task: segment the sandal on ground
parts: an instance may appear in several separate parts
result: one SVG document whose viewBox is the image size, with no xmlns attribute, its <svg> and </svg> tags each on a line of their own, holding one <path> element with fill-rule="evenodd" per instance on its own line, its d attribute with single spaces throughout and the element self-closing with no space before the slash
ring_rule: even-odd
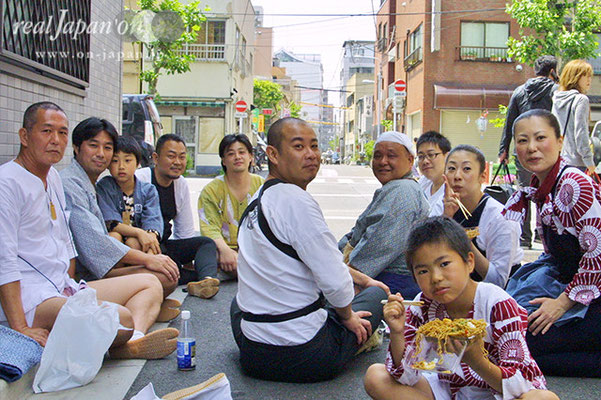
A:
<svg viewBox="0 0 601 400">
<path fill-rule="evenodd" d="M 188 294 L 205 299 L 209 299 L 216 295 L 219 290 L 219 285 L 220 281 L 215 278 L 208 277 L 198 282 L 191 282 L 187 284 Z"/>
<path fill-rule="evenodd" d="M 179 334 L 178 330 L 174 328 L 166 328 L 151 332 L 139 339 L 129 341 L 123 345 L 109 350 L 110 357 L 114 359 L 158 359 L 163 358 L 174 352 L 177 347 L 177 338 Z"/>
<path fill-rule="evenodd" d="M 374 333 L 367 339 L 355 354 L 356 355 L 360 354 L 364 352 L 369 352 L 378 348 L 379 348 L 383 341 L 383 338 L 381 334 L 379 329 L 376 329 Z"/>
<path fill-rule="evenodd" d="M 181 307 L 181 302 L 175 299 L 166 298 L 161 305 L 160 311 L 156 319 L 156 322 L 167 322 L 172 320 L 176 318 L 180 313 L 179 307 Z"/>
</svg>

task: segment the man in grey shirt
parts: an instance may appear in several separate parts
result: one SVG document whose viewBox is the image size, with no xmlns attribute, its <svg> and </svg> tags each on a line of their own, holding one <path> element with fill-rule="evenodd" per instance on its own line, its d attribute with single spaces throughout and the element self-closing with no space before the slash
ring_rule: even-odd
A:
<svg viewBox="0 0 601 400">
<path fill-rule="evenodd" d="M 115 128 L 109 121 L 91 117 L 79 123 L 72 132 L 72 139 L 75 156 L 70 166 L 59 173 L 63 181 L 68 211 L 70 215 L 70 225 L 77 251 L 77 272 L 87 280 L 126 275 L 136 273 L 151 273 L 157 276 L 161 282 L 165 297 L 177 287 L 179 276 L 178 267 L 172 259 L 162 254 L 154 255 L 130 248 L 108 235 L 107 229 L 101 212 L 98 205 L 95 184 L 100 174 L 105 171 L 112 159 L 114 148 L 118 134 Z"/>
</svg>

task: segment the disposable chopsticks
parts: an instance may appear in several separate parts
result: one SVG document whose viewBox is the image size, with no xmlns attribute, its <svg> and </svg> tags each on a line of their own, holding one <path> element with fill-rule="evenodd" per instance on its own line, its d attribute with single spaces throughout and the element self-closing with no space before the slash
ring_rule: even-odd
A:
<svg viewBox="0 0 601 400">
<path fill-rule="evenodd" d="M 402 302 L 403 306 L 421 306 L 425 303 L 422 301 L 413 301 L 403 300 Z M 383 300 L 382 299 L 381 304 L 387 304 L 388 302 L 388 300 Z"/>
<path fill-rule="evenodd" d="M 472 217 L 472 215 L 469 210 L 465 207 L 459 199 L 456 199 L 457 203 L 458 203 L 459 207 L 463 214 L 466 220 L 470 218 L 468 217 Z"/>
</svg>

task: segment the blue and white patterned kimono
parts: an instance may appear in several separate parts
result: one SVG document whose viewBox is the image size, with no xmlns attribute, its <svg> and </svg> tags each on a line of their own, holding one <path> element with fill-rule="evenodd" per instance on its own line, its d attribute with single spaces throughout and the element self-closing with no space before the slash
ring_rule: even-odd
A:
<svg viewBox="0 0 601 400">
<path fill-rule="evenodd" d="M 349 262 L 351 266 L 371 277 L 383 281 L 393 290 L 395 277 L 403 280 L 402 286 L 411 285 L 414 290 L 410 293 L 400 293 L 416 295 L 419 290 L 412 277 L 405 260 L 405 253 L 408 236 L 412 224 L 429 216 L 429 205 L 418 183 L 408 174 L 403 178 L 390 181 L 375 192 L 371 202 L 357 220 L 352 230 L 339 241 L 339 249 L 343 250 L 347 242 L 354 248 L 349 257 Z"/>
<path fill-rule="evenodd" d="M 83 279 L 90 280 L 102 278 L 121 260 L 130 249 L 129 247 L 108 235 L 104 219 L 98 204 L 96 189 L 79 163 L 73 158 L 71 165 L 60 172 L 64 187 L 67 209 L 70 213 L 69 225 L 72 233 L 78 255 L 77 260 L 77 272 L 81 274 Z"/>
</svg>

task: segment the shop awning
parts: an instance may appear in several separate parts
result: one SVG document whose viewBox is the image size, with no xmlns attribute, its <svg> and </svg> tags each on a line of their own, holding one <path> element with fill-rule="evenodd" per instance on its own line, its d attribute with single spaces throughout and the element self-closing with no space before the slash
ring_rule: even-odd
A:
<svg viewBox="0 0 601 400">
<path fill-rule="evenodd" d="M 224 107 L 225 102 L 212 102 L 192 101 L 156 100 L 155 103 L 158 106 L 173 106 L 196 107 L 213 107 L 215 108 Z"/>
<path fill-rule="evenodd" d="M 467 87 L 463 85 L 441 84 L 434 84 L 434 109 L 497 109 L 500 104 L 507 105 L 513 92 L 513 88 L 480 86 L 474 87 Z"/>
</svg>

